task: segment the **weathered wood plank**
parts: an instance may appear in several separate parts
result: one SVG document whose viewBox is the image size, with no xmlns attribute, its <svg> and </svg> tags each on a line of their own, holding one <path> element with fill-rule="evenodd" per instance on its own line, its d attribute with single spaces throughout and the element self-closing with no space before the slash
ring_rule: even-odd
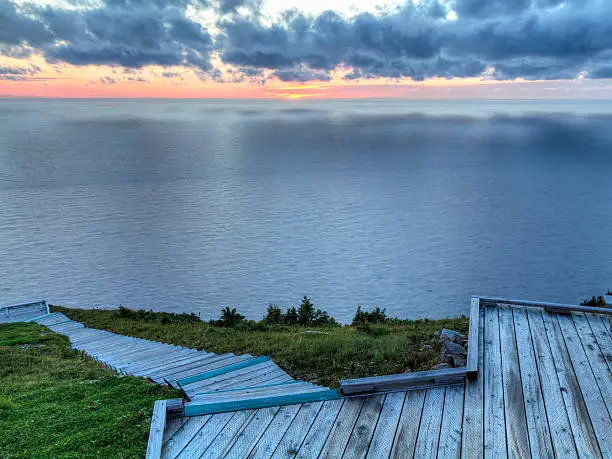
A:
<svg viewBox="0 0 612 459">
<path fill-rule="evenodd" d="M 610 371 L 612 371 L 612 338 L 605 327 L 601 316 L 598 316 L 590 314 L 585 314 L 587 320 L 596 338 Z"/>
<path fill-rule="evenodd" d="M 203 453 L 235 415 L 237 413 L 222 413 L 213 415 L 210 419 L 192 438 L 183 449 L 177 457 L 178 459 L 197 458 Z"/>
<path fill-rule="evenodd" d="M 528 316 L 532 330 L 532 336 L 536 345 L 542 333 L 548 340 L 555 370 L 559 383 L 560 391 L 562 395 L 577 451 L 580 456 L 593 457 L 602 457 L 595 435 L 588 411 L 583 398 L 577 379 L 558 324 L 550 314 L 543 311 L 538 315 L 529 311 Z M 546 378 L 553 378 L 549 371 L 544 372 L 540 369 L 542 382 Z M 548 415 L 549 420 L 554 419 L 549 409 Z M 547 398 L 546 403 L 548 409 L 550 402 Z"/>
<path fill-rule="evenodd" d="M 345 400 L 340 399 L 324 402 L 314 421 L 309 427 L 308 432 L 299 448 L 297 457 L 304 459 L 318 457 L 321 450 L 328 436 L 330 430 L 337 418 L 337 417 Z"/>
<path fill-rule="evenodd" d="M 182 386 L 191 383 L 210 378 L 237 370 L 264 362 L 269 361 L 269 357 L 264 356 L 260 357 L 248 359 L 218 368 L 212 369 L 205 372 L 178 380 L 178 383 Z"/>
<path fill-rule="evenodd" d="M 485 306 L 484 376 L 484 458 L 496 458 L 507 457 L 506 431 L 504 407 L 504 397 L 500 342 L 498 307 Z"/>
<path fill-rule="evenodd" d="M 404 402 L 393 445 L 390 457 L 398 459 L 413 457 L 419 429 L 419 425 L 423 408 L 426 390 L 415 390 L 406 392 L 406 396 Z"/>
<path fill-rule="evenodd" d="M 278 445 L 272 457 L 277 458 L 284 458 L 293 457 L 299 449 L 311 426 L 318 414 L 323 404 L 322 402 L 316 402 L 302 405 L 298 413 L 292 422 L 289 428 Z"/>
<path fill-rule="evenodd" d="M 445 388 L 427 389 L 423 408 L 415 450 L 414 457 L 435 457 L 438 450 L 440 430 L 444 405 L 445 392 Z"/>
<path fill-rule="evenodd" d="M 364 402 L 364 397 L 347 398 L 337 418 L 332 427 L 326 442 L 320 454 L 321 458 L 338 458 L 342 456 Z"/>
<path fill-rule="evenodd" d="M 164 432 L 163 445 L 165 445 L 170 438 L 176 433 L 189 418 L 183 417 L 175 417 L 177 418 L 167 419 L 165 431 Z"/>
<path fill-rule="evenodd" d="M 445 392 L 444 405 L 440 433 L 440 437 L 437 454 L 437 459 L 449 459 L 454 458 L 459 459 L 461 455 L 462 432 L 463 412 L 465 389 L 465 385 L 447 386 Z"/>
<path fill-rule="evenodd" d="M 365 398 L 363 406 L 360 412 L 344 452 L 343 457 L 348 458 L 365 458 L 383 406 L 385 396 L 384 394 L 370 396 Z"/>
<path fill-rule="evenodd" d="M 483 436 L 484 426 L 484 342 L 484 308 L 479 309 L 478 354 L 478 365 L 479 371 L 477 380 L 466 380 L 465 397 L 463 415 L 463 423 L 462 450 L 461 454 L 462 458 L 471 459 L 481 459 L 484 454 L 484 440 Z"/>
<path fill-rule="evenodd" d="M 498 308 L 499 317 L 500 339 L 501 348 L 502 378 L 504 397 L 504 407 L 508 456 L 516 458 L 530 457 L 531 453 L 527 428 L 527 422 L 525 410 L 525 404 L 523 395 L 521 374 L 514 325 L 512 309 L 505 307 Z M 531 346 L 530 342 L 521 342 L 521 346 Z"/>
<path fill-rule="evenodd" d="M 249 410 L 237 412 L 219 433 L 210 445 L 200 457 L 214 459 L 224 457 L 234 444 L 237 436 L 248 424 L 258 411 L 256 410 Z"/>
<path fill-rule="evenodd" d="M 344 380 L 340 381 L 340 390 L 343 395 L 353 395 L 373 393 L 387 391 L 394 391 L 405 390 L 417 387 L 430 386 L 445 385 L 462 382 L 466 375 L 466 367 L 435 370 L 431 370 L 399 374 Z"/>
<path fill-rule="evenodd" d="M 567 350 L 569 354 L 577 380 L 581 390 L 599 445 L 601 451 L 604 457 L 612 457 L 612 442 L 610 441 L 612 429 L 612 420 L 607 405 L 610 401 L 603 396 L 598 386 L 597 381 L 575 328 L 572 318 L 567 315 L 562 314 L 552 318 L 559 326 L 564 338 Z"/>
<path fill-rule="evenodd" d="M 386 395 L 380 416 L 366 456 L 370 459 L 381 457 L 389 457 L 402 410 L 403 405 L 406 394 L 403 392 L 394 392 Z"/>
<path fill-rule="evenodd" d="M 290 426 L 302 405 L 289 405 L 281 408 L 276 415 L 250 453 L 248 457 L 252 459 L 259 458 L 269 458 L 275 450 Z"/>
<path fill-rule="evenodd" d="M 488 306 L 494 306 L 502 304 L 506 304 L 518 306 L 537 307 L 556 312 L 570 312 L 574 311 L 585 312 L 589 312 L 603 314 L 612 314 L 612 308 L 591 307 L 587 306 L 566 304 L 557 303 L 541 302 L 525 300 L 498 298 L 492 298 L 480 297 L 480 302 L 481 306 L 487 305 Z"/>
<path fill-rule="evenodd" d="M 152 416 L 149 436 L 146 454 L 147 459 L 161 459 L 164 432 L 166 424 L 166 400 L 159 400 L 154 403 L 153 415 Z"/>
<path fill-rule="evenodd" d="M 478 348 L 480 341 L 479 337 L 480 307 L 480 299 L 477 297 L 472 297 L 471 301 L 468 340 L 468 352 L 466 370 L 466 374 L 469 379 L 474 379 L 478 376 L 479 364 L 478 356 L 479 356 Z"/>
<path fill-rule="evenodd" d="M 525 308 L 512 308 L 518 352 L 518 356 L 524 400 L 525 410 L 531 453 L 532 458 L 554 458 L 554 453 L 544 399 L 541 386 L 534 348 Z"/>
<path fill-rule="evenodd" d="M 339 398 L 337 391 L 324 388 L 317 388 L 301 392 L 282 394 L 272 394 L 267 396 L 247 397 L 236 400 L 224 400 L 216 402 L 211 402 L 201 403 L 195 400 L 185 405 L 185 416 L 194 416 L 206 414 L 247 409 L 252 409 L 297 404 L 308 403 L 318 401 L 331 400 Z"/>
<path fill-rule="evenodd" d="M 577 333 L 594 375 L 605 402 L 609 414 L 612 414 L 612 374 L 608 366 L 608 362 L 596 336 L 583 313 L 573 313 L 572 317 Z"/>
<path fill-rule="evenodd" d="M 267 428 L 281 408 L 277 407 L 270 407 L 258 410 L 254 417 L 238 435 L 234 444 L 228 453 L 228 457 L 246 458 L 264 433 Z"/>
<path fill-rule="evenodd" d="M 192 439 L 206 424 L 212 416 L 208 415 L 206 416 L 192 417 L 188 419 L 166 443 L 163 447 L 162 454 L 163 458 L 176 458 L 178 455 Z"/>
</svg>

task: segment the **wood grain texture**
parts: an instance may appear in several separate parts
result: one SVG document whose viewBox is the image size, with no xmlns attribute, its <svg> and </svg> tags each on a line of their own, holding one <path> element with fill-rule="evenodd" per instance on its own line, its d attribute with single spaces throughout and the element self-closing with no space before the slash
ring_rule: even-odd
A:
<svg viewBox="0 0 612 459">
<path fill-rule="evenodd" d="M 504 395 L 504 407 L 506 430 L 506 439 L 508 456 L 514 458 L 525 458 L 531 455 L 530 447 L 527 429 L 527 425 L 521 375 L 512 310 L 506 306 L 498 308 L 499 316 L 500 338 L 502 362 L 502 379 Z M 530 342 L 521 342 L 521 347 L 530 345 Z"/>
<path fill-rule="evenodd" d="M 602 395 L 587 356 L 576 331 L 572 318 L 568 315 L 562 314 L 556 314 L 551 319 L 560 328 L 580 390 L 581 390 L 600 449 L 604 457 L 612 457 L 612 445 L 609 440 L 612 429 L 612 420 L 606 406 L 606 398 Z"/>
<path fill-rule="evenodd" d="M 468 459 L 481 459 L 484 454 L 484 440 L 483 436 L 484 426 L 484 336 L 484 308 L 479 310 L 479 321 L 478 363 L 479 371 L 477 379 L 473 380 L 467 380 L 466 384 L 463 417 L 463 429 L 462 450 L 461 457 Z"/>
<path fill-rule="evenodd" d="M 465 389 L 465 385 L 446 386 L 442 421 L 437 456 L 440 459 L 457 459 L 461 457 L 462 435 L 463 412 Z"/>
<path fill-rule="evenodd" d="M 374 434 L 368 451 L 367 458 L 372 459 L 379 457 L 387 457 L 390 455 L 393 442 L 401 414 L 406 392 L 394 392 L 386 395 L 380 416 L 374 432 Z"/>
<path fill-rule="evenodd" d="M 321 458 L 338 458 L 342 456 L 354 427 L 364 402 L 364 397 L 347 398 L 332 428 L 325 444 L 320 454 Z"/>
<path fill-rule="evenodd" d="M 364 403 L 358 417 L 344 452 L 343 457 L 354 459 L 366 457 L 374 432 L 380 416 L 384 401 L 386 395 L 374 395 L 365 398 Z"/>
<path fill-rule="evenodd" d="M 435 388 L 431 389 L 427 389 L 420 422 L 419 431 L 415 448 L 414 457 L 435 457 L 438 451 L 439 437 L 444 405 L 445 393 L 445 388 Z"/>
<path fill-rule="evenodd" d="M 527 427 L 532 458 L 554 458 L 554 452 L 540 380 L 526 310 L 517 308 L 513 308 L 514 331 L 518 345 L 518 356 L 523 394 Z"/>
<path fill-rule="evenodd" d="M 487 306 L 485 310 L 484 375 L 484 411 L 485 415 L 484 422 L 484 458 L 496 458 L 507 457 L 506 433 L 504 403 L 504 397 L 499 328 L 499 321 L 498 308 Z"/>
<path fill-rule="evenodd" d="M 478 376 L 479 364 L 479 347 L 480 341 L 479 337 L 480 325 L 480 299 L 477 297 L 472 297 L 470 308 L 470 319 L 468 337 L 468 352 L 466 369 L 468 378 L 474 379 Z"/>
<path fill-rule="evenodd" d="M 339 400 L 325 401 L 314 421 L 311 425 L 306 436 L 303 441 L 301 446 L 298 451 L 297 457 L 305 459 L 318 456 L 324 444 L 328 437 L 331 428 L 334 424 L 343 405 L 344 400 L 340 399 Z"/>
<path fill-rule="evenodd" d="M 146 454 L 146 459 L 161 459 L 164 432 L 166 425 L 166 400 L 159 400 L 155 402 L 153 412 Z"/>
<path fill-rule="evenodd" d="M 404 403 L 397 429 L 390 457 L 398 459 L 402 458 L 413 457 L 415 448 L 426 391 L 424 390 L 416 390 L 406 392 Z"/>
<path fill-rule="evenodd" d="M 324 402 L 317 402 L 302 405 L 298 413 L 293 420 L 289 428 L 283 437 L 273 454 L 273 458 L 283 458 L 294 457 L 297 452 L 300 448 L 310 428 L 322 407 Z"/>
<path fill-rule="evenodd" d="M 548 339 L 557 377 L 570 423 L 577 451 L 580 456 L 585 455 L 589 457 L 602 457 L 601 453 L 584 399 L 571 362 L 558 322 L 550 313 L 543 311 L 541 315 L 542 325 Z M 529 320 L 538 323 L 538 318 L 533 314 L 529 313 Z"/>
</svg>

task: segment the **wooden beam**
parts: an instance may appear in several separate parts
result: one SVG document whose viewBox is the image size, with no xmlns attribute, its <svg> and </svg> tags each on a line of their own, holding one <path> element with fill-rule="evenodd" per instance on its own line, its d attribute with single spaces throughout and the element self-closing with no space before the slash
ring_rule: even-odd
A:
<svg viewBox="0 0 612 459">
<path fill-rule="evenodd" d="M 519 306 L 535 307 L 542 308 L 548 312 L 563 313 L 568 313 L 574 311 L 595 313 L 596 314 L 612 314 L 612 308 L 606 308 L 577 305 L 555 303 L 539 302 L 534 301 L 500 298 L 492 298 L 480 297 L 480 304 L 483 306 L 488 305 L 495 306 L 499 304 L 505 304 Z"/>
<path fill-rule="evenodd" d="M 229 400 L 212 403 L 204 403 L 200 404 L 193 402 L 185 405 L 184 412 L 184 416 L 196 416 L 224 412 L 247 410 L 288 405 L 294 405 L 329 400 L 334 400 L 339 398 L 338 391 L 331 389 L 323 389 L 321 390 L 291 394 L 285 394 L 271 395 L 267 397 L 247 398 L 240 400 Z"/>
<path fill-rule="evenodd" d="M 163 436 L 166 424 L 167 410 L 167 400 L 159 400 L 155 402 L 151 421 L 150 434 L 149 436 L 146 454 L 146 459 L 160 459 L 161 457 L 163 441 Z"/>
<path fill-rule="evenodd" d="M 466 372 L 466 376 L 471 380 L 475 380 L 478 375 L 478 358 L 479 328 L 480 306 L 480 298 L 474 295 L 471 300 L 468 342 L 468 351 Z"/>
<path fill-rule="evenodd" d="M 466 374 L 466 367 L 454 368 L 407 373 L 345 380 L 340 381 L 340 391 L 342 395 L 352 395 L 414 389 L 418 388 L 439 386 L 459 383 L 464 381 Z"/>
</svg>

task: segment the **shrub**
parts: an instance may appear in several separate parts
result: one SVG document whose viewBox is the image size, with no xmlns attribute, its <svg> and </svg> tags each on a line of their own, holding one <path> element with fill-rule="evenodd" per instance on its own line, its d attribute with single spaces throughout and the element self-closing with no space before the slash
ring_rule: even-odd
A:
<svg viewBox="0 0 612 459">
<path fill-rule="evenodd" d="M 284 322 L 288 325 L 297 325 L 298 323 L 298 313 L 295 307 L 291 307 L 293 308 L 288 309 L 285 315 L 284 316 Z"/>
<path fill-rule="evenodd" d="M 608 297 L 609 296 L 612 296 L 612 291 L 610 288 L 607 292 Z"/>
<path fill-rule="evenodd" d="M 268 307 L 267 312 L 264 318 L 264 322 L 268 324 L 281 324 L 284 320 L 282 312 L 280 308 L 274 304 L 270 304 Z"/>
<path fill-rule="evenodd" d="M 308 325 L 312 324 L 312 323 L 315 318 L 315 314 L 314 306 L 308 297 L 304 296 L 298 310 L 298 323 L 301 325 Z"/>
<path fill-rule="evenodd" d="M 388 321 L 386 314 L 385 309 L 381 309 L 377 307 L 371 311 L 363 311 L 360 305 L 358 305 L 357 310 L 354 317 L 352 321 L 352 325 L 357 325 L 363 323 L 383 323 Z"/>
<path fill-rule="evenodd" d="M 597 296 L 599 297 L 591 296 L 593 297 L 589 300 L 584 300 L 579 304 L 585 306 L 606 307 L 607 304 L 603 296 Z"/>
<path fill-rule="evenodd" d="M 226 327 L 233 327 L 238 325 L 244 323 L 246 317 L 236 312 L 236 308 L 231 308 L 228 306 L 221 310 L 221 316 L 219 320 L 215 322 L 215 325 Z"/>
</svg>

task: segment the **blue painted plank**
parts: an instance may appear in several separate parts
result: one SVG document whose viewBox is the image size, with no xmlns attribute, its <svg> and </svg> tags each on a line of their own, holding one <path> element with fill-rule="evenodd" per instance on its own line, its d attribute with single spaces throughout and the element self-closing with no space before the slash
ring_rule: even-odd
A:
<svg viewBox="0 0 612 459">
<path fill-rule="evenodd" d="M 251 399 L 247 399 L 239 401 L 231 401 L 215 403 L 201 404 L 186 404 L 184 410 L 184 416 L 196 416 L 224 412 L 247 410 L 278 406 L 290 405 L 307 403 L 326 400 L 335 400 L 340 398 L 338 391 L 333 389 L 295 394 L 272 396 L 263 398 Z"/>
<path fill-rule="evenodd" d="M 261 363 L 270 360 L 270 358 L 265 356 L 252 359 L 243 361 L 232 365 L 228 365 L 217 369 L 202 373 L 191 376 L 183 379 L 178 380 L 178 384 L 181 386 L 216 376 L 231 372 L 240 369 L 253 365 Z"/>
</svg>

